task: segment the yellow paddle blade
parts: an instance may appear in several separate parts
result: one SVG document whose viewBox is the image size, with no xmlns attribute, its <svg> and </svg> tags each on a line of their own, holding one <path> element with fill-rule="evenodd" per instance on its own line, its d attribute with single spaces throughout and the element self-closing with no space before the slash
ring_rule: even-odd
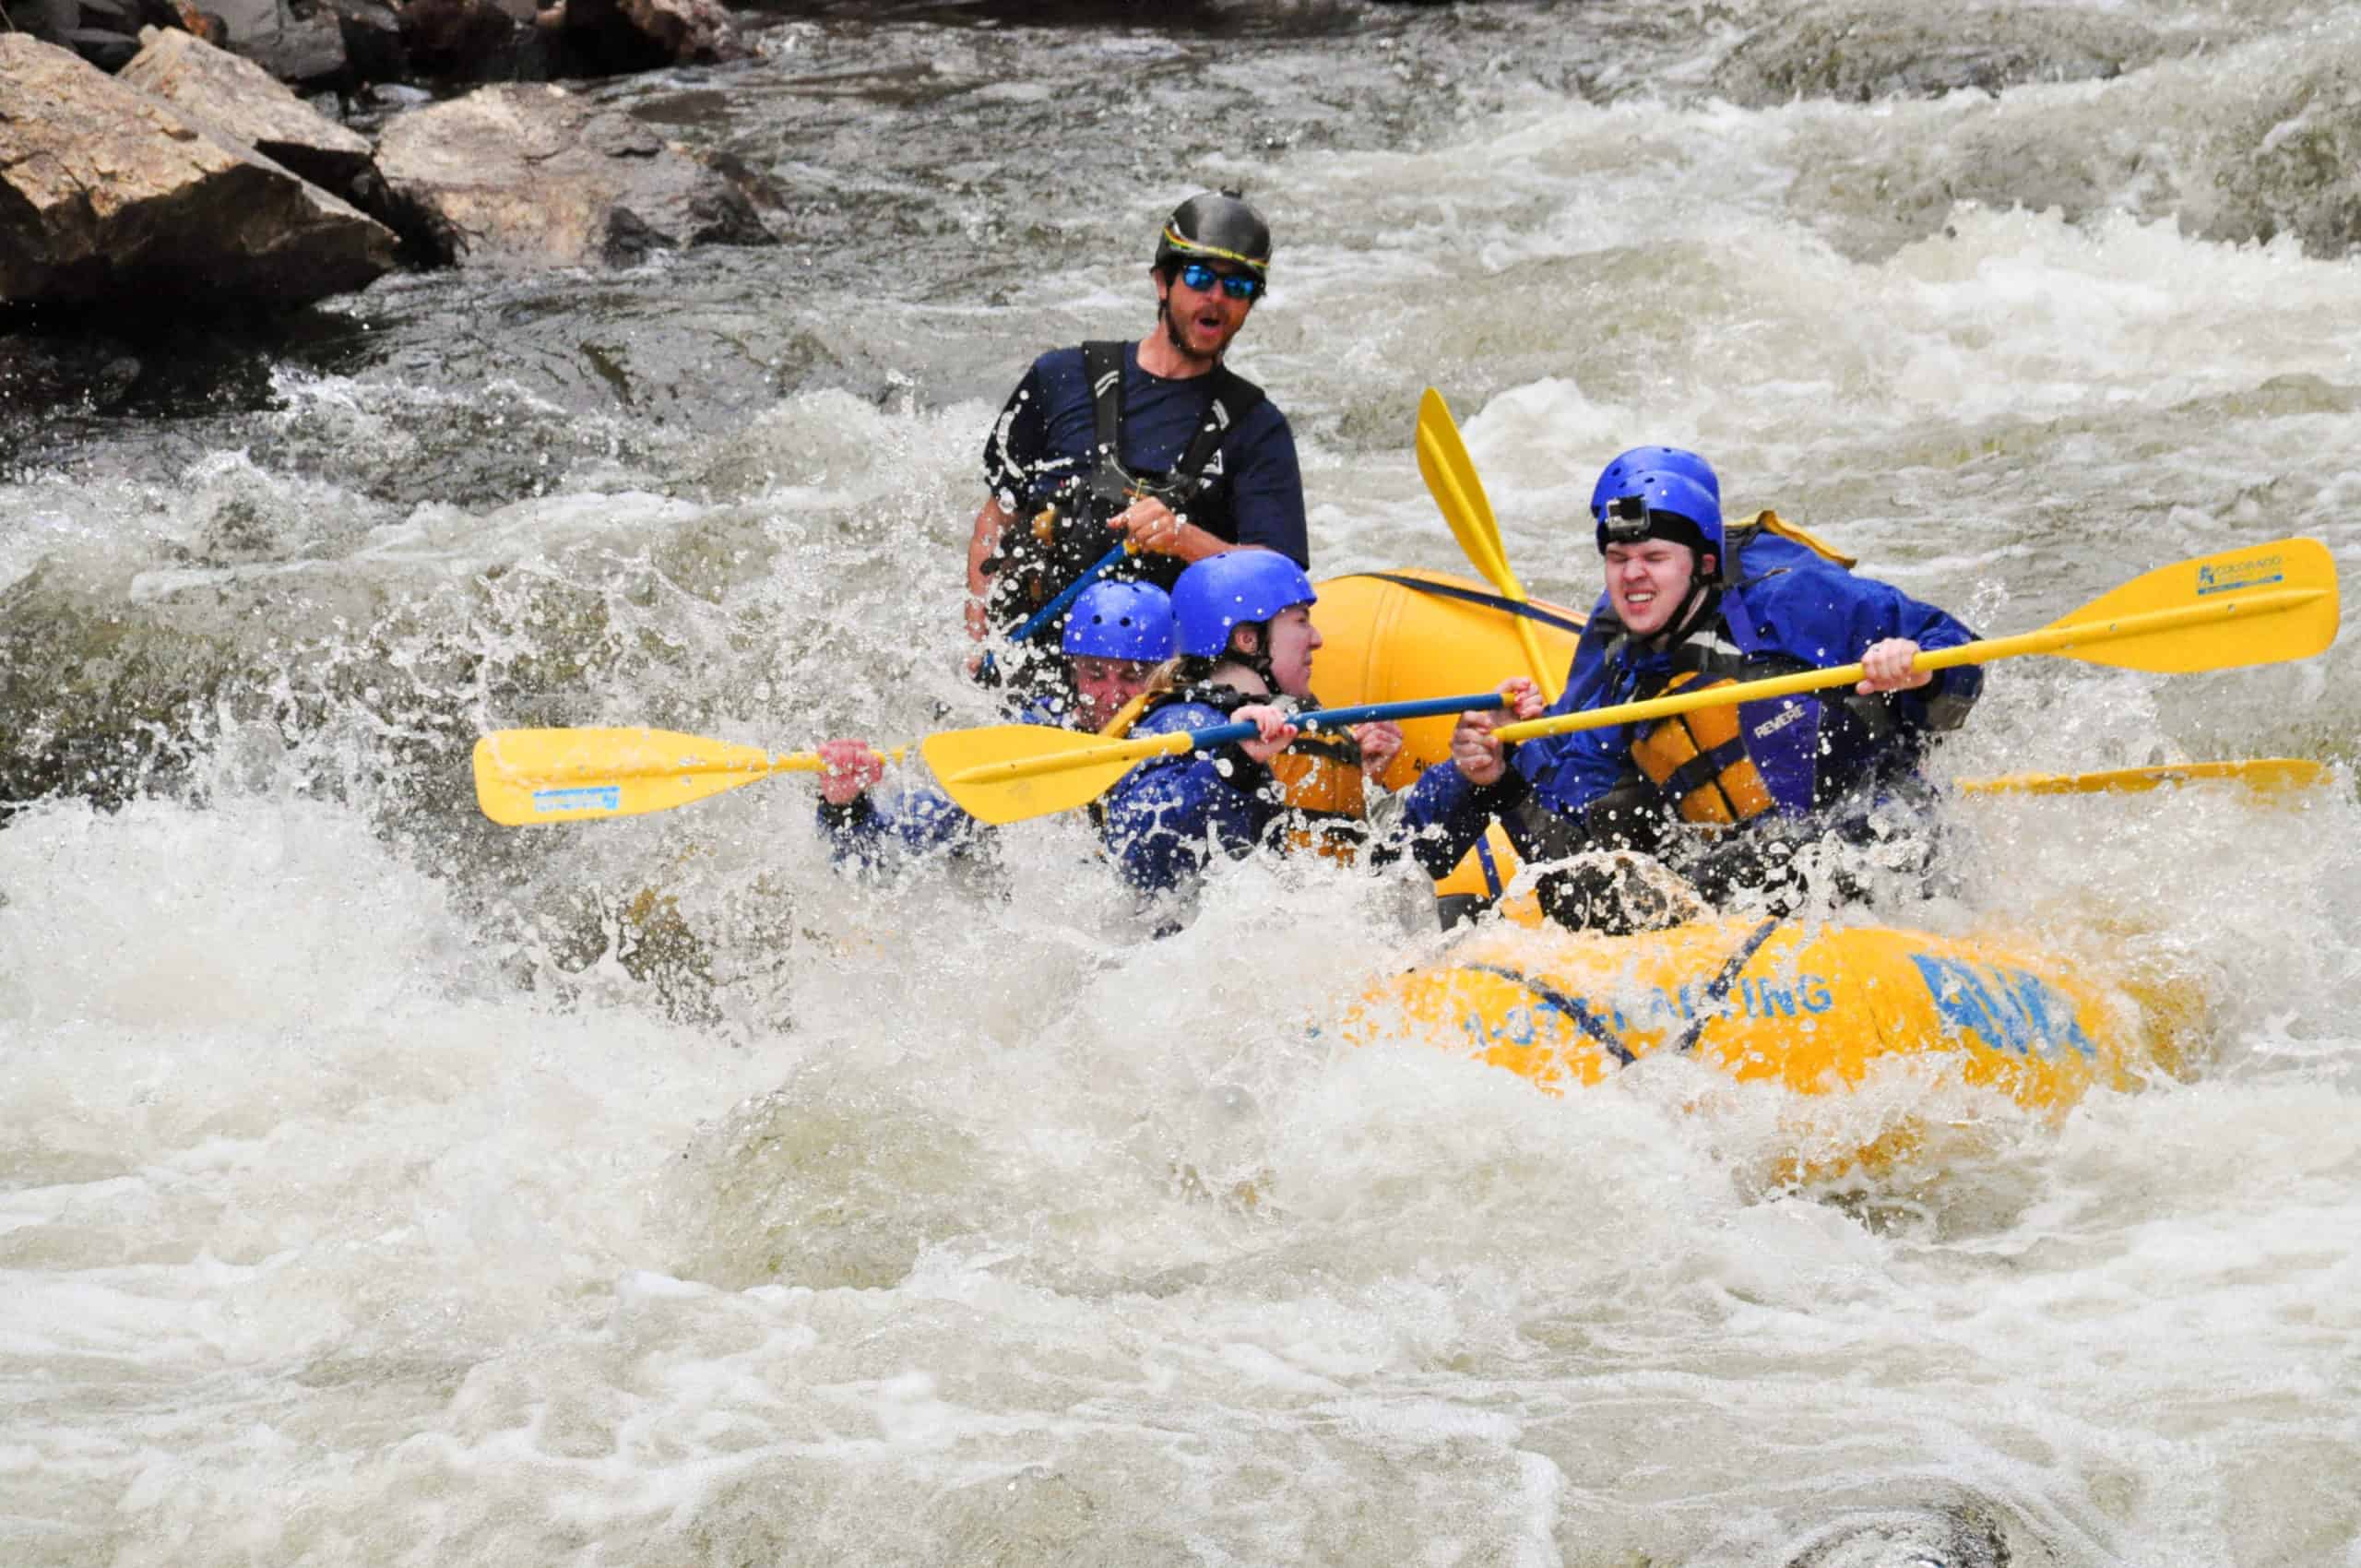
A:
<svg viewBox="0 0 2361 1568">
<path fill-rule="evenodd" d="M 1508 564 L 1504 545 L 1479 477 L 1443 398 L 1430 386 L 1422 394 L 1416 433 L 1416 447 L 1421 476 L 1469 562 L 1503 597 L 1520 605 L 1529 599 Z M 1531 624 L 1520 616 L 1516 627 L 1535 679 L 1549 700 L 1554 701 L 1560 689 Z"/>
<path fill-rule="evenodd" d="M 1955 788 L 1965 794 L 2030 793 L 2035 794 L 2072 794 L 2107 792 L 2141 792 L 2186 782 L 2217 780 L 2235 782 L 2261 794 L 2314 787 L 2327 782 L 2331 774 L 2326 765 L 2309 759 L 2265 758 L 2131 767 L 2066 775 L 2018 774 L 1989 778 L 1956 781 Z"/>
<path fill-rule="evenodd" d="M 1100 796 L 1145 756 L 1191 750 L 1192 735 L 1184 731 L 1118 741 L 1047 726 L 1006 724 L 939 733 L 921 742 L 921 751 L 941 786 L 962 809 L 984 823 L 1002 825 L 1082 806 Z"/>
<path fill-rule="evenodd" d="M 2252 604 L 2260 617 L 2252 622 L 2236 611 L 2164 626 L 2153 634 L 2109 637 L 2105 643 L 2073 644 L 2057 650 L 2084 661 L 2163 672 L 2187 672 L 2295 659 L 2325 650 L 2334 639 L 2339 619 L 2338 581 L 2327 547 L 2316 540 L 2292 538 L 2226 551 L 2159 568 L 2118 588 L 2048 627 L 2125 623 L 2134 617 L 2220 604 Z M 2273 600 L 2272 595 L 2308 592 L 2313 596 L 2302 601 Z"/>
<path fill-rule="evenodd" d="M 1416 434 L 1417 456 L 1422 477 L 1469 562 L 1507 598 L 1521 601 L 1526 597 L 1508 565 L 1496 522 L 1479 477 L 1445 401 L 1435 388 L 1428 387 L 1421 398 Z"/>
<path fill-rule="evenodd" d="M 504 730 L 479 739 L 472 756 L 479 805 L 490 819 L 510 826 L 640 814 L 665 810 L 751 783 L 776 771 L 818 771 L 821 760 L 812 752 L 774 756 L 758 747 L 729 743 L 678 732 L 637 728 Z"/>
<path fill-rule="evenodd" d="M 1916 655 L 1914 669 L 1936 671 L 2031 654 L 2047 654 L 2165 673 L 2233 668 L 2305 658 L 2324 650 L 2336 636 L 2338 588 L 2328 551 L 2316 540 L 2290 539 L 2194 559 L 2152 571 L 2041 630 Z M 1857 683 L 1864 671 L 1857 663 L 1505 725 L 1494 731 L 1504 742 L 1655 719 L 1705 708 Z"/>
</svg>

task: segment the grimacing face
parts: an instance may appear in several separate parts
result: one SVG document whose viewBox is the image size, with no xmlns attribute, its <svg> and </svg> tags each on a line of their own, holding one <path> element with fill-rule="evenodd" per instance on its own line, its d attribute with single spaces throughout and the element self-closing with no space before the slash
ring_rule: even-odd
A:
<svg viewBox="0 0 2361 1568">
<path fill-rule="evenodd" d="M 1605 553 L 1605 579 L 1611 605 L 1627 630 L 1636 636 L 1647 637 L 1664 630 L 1686 599 L 1701 562 L 1688 546 L 1663 540 L 1648 539 L 1631 543 L 1610 542 Z"/>
</svg>

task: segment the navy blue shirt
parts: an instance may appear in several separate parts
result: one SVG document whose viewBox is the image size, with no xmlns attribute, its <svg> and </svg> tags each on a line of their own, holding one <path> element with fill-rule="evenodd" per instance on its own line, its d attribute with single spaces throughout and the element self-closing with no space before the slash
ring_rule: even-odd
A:
<svg viewBox="0 0 2361 1568">
<path fill-rule="evenodd" d="M 1080 347 L 1052 350 L 1037 359 L 1004 407 L 985 445 L 985 478 L 1003 508 L 1017 518 L 1029 518 L 1050 501 L 1062 482 L 1090 469 L 1097 431 Z M 1265 546 L 1309 566 L 1308 532 L 1299 468 L 1292 434 L 1284 416 L 1266 397 L 1232 425 L 1204 470 L 1215 490 L 1200 505 L 1183 511 L 1188 521 L 1231 543 Z M 1166 474 L 1179 462 L 1206 414 L 1217 376 L 1167 379 L 1142 370 L 1134 342 L 1124 345 L 1121 461 L 1130 472 L 1146 477 Z"/>
</svg>

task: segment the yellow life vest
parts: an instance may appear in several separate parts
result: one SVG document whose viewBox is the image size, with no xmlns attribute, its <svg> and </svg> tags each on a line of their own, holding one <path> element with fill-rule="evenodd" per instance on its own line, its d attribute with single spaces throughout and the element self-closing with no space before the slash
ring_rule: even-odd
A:
<svg viewBox="0 0 2361 1568">
<path fill-rule="evenodd" d="M 1303 735 L 1272 759 L 1268 766 L 1290 814 L 1303 821 L 1287 834 L 1287 844 L 1290 851 L 1307 849 L 1342 859 L 1351 859 L 1361 841 L 1366 811 L 1359 744 L 1349 733 Z"/>
<path fill-rule="evenodd" d="M 1650 728 L 1631 746 L 1631 754 L 1644 775 L 1672 800 L 1681 819 L 1697 825 L 1732 826 L 1775 809 L 1776 802 L 1744 745 L 1738 707 L 1727 704 L 1668 719 Z M 1726 532 L 1726 570 L 1734 581 L 1740 553 L 1748 540 L 1767 533 L 1793 541 L 1847 572 L 1858 562 L 1765 508 Z M 1699 681 L 1702 671 L 1687 671 L 1675 675 L 1657 695 L 1667 695 Z M 1700 690 L 1731 683 L 1731 676 L 1716 676 L 1695 687 Z"/>
<path fill-rule="evenodd" d="M 1787 522 L 1772 510 L 1764 509 L 1725 531 L 1727 558 L 1734 561 L 1749 538 L 1763 533 L 1773 534 L 1801 545 L 1839 567 L 1850 572 L 1857 564 L 1857 559 L 1837 551 L 1797 525 Z"/>
<path fill-rule="evenodd" d="M 1675 716 L 1648 728 L 1630 747 L 1632 757 L 1644 775 L 1674 802 L 1679 817 L 1690 823 L 1725 826 L 1743 823 L 1774 809 L 1776 802 L 1745 748 L 1738 705 L 1728 704 Z M 1687 670 L 1673 676 L 1659 695 L 1669 695 L 1697 681 L 1700 672 Z M 1729 677 L 1706 680 L 1698 691 L 1732 683 Z"/>
</svg>

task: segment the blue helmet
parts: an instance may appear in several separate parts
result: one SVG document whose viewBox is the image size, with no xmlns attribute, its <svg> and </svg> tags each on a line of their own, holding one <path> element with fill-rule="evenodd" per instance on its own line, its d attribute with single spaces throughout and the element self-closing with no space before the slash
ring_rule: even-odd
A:
<svg viewBox="0 0 2361 1568">
<path fill-rule="evenodd" d="M 1061 643 L 1065 655 L 1154 662 L 1171 658 L 1174 643 L 1172 603 L 1169 596 L 1160 588 L 1143 582 L 1102 580 L 1092 585 L 1074 600 L 1066 620 Z"/>
<path fill-rule="evenodd" d="M 1291 606 L 1314 603 L 1317 596 L 1305 572 L 1287 556 L 1267 550 L 1243 549 L 1210 557 L 1192 564 L 1182 573 L 1170 595 L 1177 645 L 1180 654 L 1216 659 L 1228 651 L 1232 627 L 1266 622 Z"/>
<path fill-rule="evenodd" d="M 1704 491 L 1718 506 L 1721 495 L 1717 476 L 1703 457 L 1687 449 L 1659 445 L 1631 447 L 1618 456 L 1603 469 L 1594 488 L 1590 507 L 1595 521 L 1605 521 L 1607 502 L 1626 493 L 1624 487 L 1635 476 L 1645 471 L 1682 477 Z"/>
<path fill-rule="evenodd" d="M 1625 478 L 1603 499 L 1596 533 L 1599 551 L 1603 555 L 1610 542 L 1632 543 L 1653 538 L 1684 545 L 1700 554 L 1710 552 L 1719 560 L 1725 552 L 1723 521 L 1717 499 L 1691 480 L 1679 473 L 1643 469 Z"/>
</svg>

